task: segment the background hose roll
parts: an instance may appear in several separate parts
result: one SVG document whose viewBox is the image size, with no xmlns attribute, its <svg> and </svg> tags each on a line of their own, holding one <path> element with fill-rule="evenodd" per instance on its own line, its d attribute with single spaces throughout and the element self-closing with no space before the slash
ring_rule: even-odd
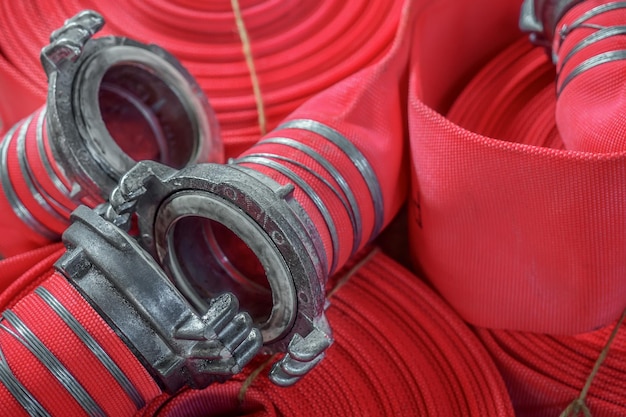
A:
<svg viewBox="0 0 626 417">
<path fill-rule="evenodd" d="M 477 329 L 478 335 L 494 359 L 507 385 L 517 416 L 559 416 L 574 399 L 578 398 L 593 369 L 595 363 L 615 326 L 614 323 L 596 331 L 570 336 L 561 336 L 499 330 Z M 624 381 L 626 370 L 623 359 L 626 349 L 626 332 L 620 328 L 610 347 L 608 354 L 590 384 L 585 402 L 594 417 L 619 416 L 626 413 L 624 392 L 626 388 Z"/>
<path fill-rule="evenodd" d="M 543 52 L 513 41 L 520 36 L 514 21 L 520 13 L 517 2 L 480 2 L 470 5 L 454 1 L 454 7 L 431 7 L 421 14 L 415 37 L 409 104 L 413 188 L 409 222 L 413 260 L 440 292 L 466 320 L 484 327 L 541 332 L 574 334 L 591 330 L 613 322 L 626 306 L 626 288 L 623 283 L 626 260 L 626 155 L 620 151 L 606 153 L 586 152 L 564 149 L 577 141 L 565 131 L 556 130 L 556 75 L 550 76 L 550 62 Z M 558 98 L 560 107 L 565 93 L 575 95 L 576 82 L 583 81 L 582 73 L 564 89 Z M 506 44 L 511 46 L 487 65 L 486 57 Z M 456 25 L 460 13 L 466 13 L 469 28 Z M 447 119 L 434 110 L 446 113 L 453 97 L 457 97 Z M 613 135 L 618 135 L 619 118 L 610 129 Z M 436 51 L 427 42 L 435 37 L 439 40 Z M 476 12 L 481 28 L 476 28 L 471 17 Z M 596 123 L 592 117 L 584 122 L 590 127 Z M 461 49 L 472 50 L 471 60 Z M 465 80 L 478 73 L 468 85 Z M 461 37 L 463 41 L 462 49 L 457 42 Z"/>
<path fill-rule="evenodd" d="M 83 9 L 92 9 L 101 12 L 109 23 L 104 32 L 130 36 L 144 42 L 156 43 L 174 54 L 198 81 L 216 110 L 223 134 L 227 156 L 236 156 L 258 140 L 261 134 L 249 70 L 245 61 L 231 2 L 223 1 L 204 4 L 186 1 L 132 1 L 122 5 L 82 0 L 49 2 L 39 1 L 16 4 L 5 3 L 0 10 L 0 24 L 4 29 L 0 44 L 0 86 L 3 96 L 20 97 L 20 100 L 0 100 L 0 116 L 6 129 L 41 105 L 45 98 L 45 76 L 40 69 L 38 59 L 39 51 L 48 41 L 48 35 L 68 17 Z M 380 59 L 389 48 L 398 24 L 402 2 L 376 1 L 334 1 L 321 3 L 312 1 L 285 3 L 274 1 L 241 1 L 241 12 L 250 40 L 250 44 L 264 104 L 268 130 L 275 128 L 288 114 L 313 95 Z"/>
<path fill-rule="evenodd" d="M 222 385 L 215 385 L 201 391 L 186 391 L 174 397 L 160 396 L 138 415 L 143 417 L 156 416 L 250 415 L 261 416 L 355 415 L 502 416 L 513 415 L 506 394 L 491 361 L 472 333 L 448 306 L 418 279 L 382 253 L 375 251 L 350 270 L 344 270 L 335 277 L 327 314 L 334 328 L 335 344 L 330 348 L 324 361 L 302 380 L 291 388 L 279 388 L 272 384 L 262 370 L 268 367 L 267 358 L 261 358 L 240 375 Z"/>
</svg>

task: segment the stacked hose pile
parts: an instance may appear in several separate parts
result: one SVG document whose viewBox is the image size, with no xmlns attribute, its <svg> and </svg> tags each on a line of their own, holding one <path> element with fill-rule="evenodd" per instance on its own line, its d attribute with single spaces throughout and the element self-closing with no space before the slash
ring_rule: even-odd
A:
<svg viewBox="0 0 626 417">
<path fill-rule="evenodd" d="M 241 1 L 241 16 L 246 28 L 262 99 L 265 129 L 259 126 L 259 112 L 253 90 L 250 69 L 247 65 L 231 1 L 200 3 L 181 0 L 173 2 L 159 0 L 126 2 L 122 5 L 88 0 L 67 1 L 41 1 L 3 4 L 0 13 L 0 25 L 3 29 L 3 36 L 0 40 L 0 90 L 4 94 L 21 98 L 17 103 L 0 103 L 0 116 L 5 130 L 44 103 L 46 90 L 45 75 L 39 68 L 38 55 L 41 48 L 47 44 L 50 33 L 69 17 L 84 9 L 92 9 L 101 13 L 109 23 L 105 33 L 131 37 L 142 42 L 158 44 L 176 56 L 198 81 L 215 109 L 221 126 L 227 157 L 236 156 L 258 140 L 261 135 L 274 128 L 292 111 L 310 97 L 381 58 L 389 48 L 399 21 L 402 2 L 373 1 L 343 2 L 277 2 Z"/>
<path fill-rule="evenodd" d="M 376 237 L 398 212 L 406 197 L 407 182 L 402 173 L 407 169 L 403 95 L 406 88 L 405 72 L 408 59 L 414 9 L 411 2 L 405 2 L 395 38 L 386 54 L 375 63 L 320 93 L 298 108 L 276 129 L 227 165 L 203 164 L 176 171 L 152 162 L 141 162 L 126 174 L 112 194 L 106 216 L 113 223 L 127 226 L 132 216 L 136 216 L 139 231 L 138 242 L 161 264 L 180 290 L 201 311 L 206 300 L 228 290 L 236 295 L 244 311 L 249 312 L 262 331 L 266 352 L 287 352 L 287 357 L 271 370 L 273 381 L 290 386 L 323 357 L 324 351 L 332 342 L 332 335 L 324 315 L 325 303 L 324 288 L 328 277 L 342 267 L 348 259 Z M 317 345 L 306 349 L 306 355 L 314 357 L 289 365 L 301 355 L 296 348 L 301 337 L 301 346 Z"/>
<path fill-rule="evenodd" d="M 335 330 L 336 343 L 321 364 L 294 387 L 282 388 L 272 384 L 264 371 L 273 357 L 260 357 L 233 380 L 201 390 L 186 390 L 175 396 L 165 395 L 154 397 L 155 391 L 143 387 L 142 398 L 152 400 L 137 416 L 184 416 L 224 414 L 237 415 L 435 415 L 506 416 L 512 414 L 506 390 L 491 360 L 472 332 L 445 303 L 413 275 L 376 249 L 357 262 L 353 262 L 336 276 L 329 293 L 331 304 L 328 314 Z M 20 314 L 25 303 L 32 303 L 41 309 L 50 309 L 37 290 L 15 306 L 13 301 L 2 305 Z M 60 290 L 58 279 L 55 274 L 41 286 L 59 298 L 67 297 L 73 290 Z M 91 360 L 91 353 L 81 347 L 68 353 L 67 363 L 73 363 L 78 358 Z M 29 282 L 21 281 L 22 286 L 33 286 L 52 273 L 49 260 L 47 269 L 38 275 L 32 275 Z M 121 390 L 118 403 L 129 411 L 134 405 Z M 71 295 L 64 303 L 75 312 L 83 304 Z M 75 336 L 66 334 L 67 327 L 50 312 L 62 335 L 74 340 Z M 83 315 L 88 330 L 95 332 L 98 322 L 89 322 L 87 312 Z M 4 272 L 7 260 L 0 264 L 0 273 Z M 8 362 L 14 370 L 17 364 L 9 358 Z M 109 384 L 100 388 L 109 393 Z M 96 397 L 101 390 L 89 391 Z M 121 412 L 113 415 L 133 415 Z M 57 407 L 66 403 L 58 400 Z M 2 404 L 13 405 L 10 400 Z M 95 369 L 102 367 L 96 363 Z"/>
<path fill-rule="evenodd" d="M 65 238 L 66 252 L 53 245 L 0 262 L 0 348 L 0 401 L 17 414 L 54 415 L 70 407 L 72 413 L 167 416 L 217 414 L 294 415 L 511 415 L 505 385 L 519 415 L 550 415 L 582 412 L 605 416 L 625 414 L 624 368 L 619 359 L 626 347 L 620 317 L 626 306 L 626 179 L 621 88 L 623 77 L 626 3 L 596 0 L 549 2 L 526 0 L 521 23 L 536 32 L 533 40 L 551 48 L 551 54 L 525 40 L 517 28 L 519 1 L 423 1 L 304 4 L 282 7 L 251 1 L 237 5 L 168 3 L 153 1 L 121 7 L 95 4 L 112 23 L 109 30 L 163 45 L 181 59 L 211 99 L 223 128 L 229 164 L 165 164 L 150 161 L 112 167 L 116 183 L 107 206 L 77 209 Z M 13 230 L 13 241 L 41 224 L 59 234 L 75 204 L 56 192 L 73 189 L 64 169 L 49 163 L 60 155 L 46 140 L 53 122 L 41 111 L 10 130 L 0 149 L 5 212 L 30 221 Z M 19 44 L 35 45 L 16 30 L 0 42 L 0 82 L 25 97 L 25 108 L 37 104 L 39 79 Z M 445 301 L 413 275 L 376 250 L 366 255 L 362 252 L 398 212 L 406 199 L 409 180 L 409 249 L 415 265 Z M 3 5 L 3 18 L 13 28 L 26 11 L 64 16 L 91 4 L 76 1 L 57 5 Z M 170 150 L 155 141 L 119 147 L 165 163 Z M 128 72 L 109 73 L 112 87 L 98 93 L 101 107 L 108 94 L 135 103 L 120 87 Z M 43 56 L 45 70 L 63 71 L 67 41 Z M 11 120 L 20 109 L 0 106 L 0 116 Z M 113 108 L 105 129 L 121 131 Z M 142 124 L 127 126 L 127 133 L 142 138 Z M 14 245 L 16 253 L 45 242 Z M 250 34 L 232 31 L 245 22 Z M 240 373 L 259 348 L 263 353 Z M 16 218 L 4 218 L 9 232 Z M 477 337 L 462 320 L 476 326 Z"/>
<path fill-rule="evenodd" d="M 552 55 L 523 38 L 515 41 L 485 64 L 457 96 L 445 119 L 414 99 L 410 111 L 414 175 L 412 249 L 415 258 L 428 277 L 464 318 L 479 326 L 478 335 L 493 356 L 507 384 L 517 415 L 526 416 L 588 415 L 611 416 L 624 415 L 624 331 L 618 319 L 625 306 L 623 279 L 625 269 L 625 191 L 622 102 L 624 2 L 584 1 L 570 9 L 553 29 L 554 38 Z M 423 94 L 425 68 L 415 67 L 411 92 L 415 98 L 422 96 L 435 108 L 446 112 L 445 102 Z M 487 25 L 497 26 L 506 14 L 503 9 L 487 20 Z M 454 91 L 450 81 L 438 79 L 440 89 Z M 451 67 L 457 58 L 443 54 Z M 477 52 L 489 46 L 473 45 Z"/>
</svg>

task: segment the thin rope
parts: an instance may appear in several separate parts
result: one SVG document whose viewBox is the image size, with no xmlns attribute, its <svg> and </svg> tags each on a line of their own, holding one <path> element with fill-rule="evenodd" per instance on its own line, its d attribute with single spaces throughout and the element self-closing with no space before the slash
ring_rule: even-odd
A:
<svg viewBox="0 0 626 417">
<path fill-rule="evenodd" d="M 241 39 L 243 52 L 249 71 L 258 114 L 258 121 L 261 135 L 263 136 L 267 133 L 265 109 L 259 82 L 251 49 L 250 40 L 245 25 L 238 0 L 231 0 L 231 2 L 239 35 Z"/>
<path fill-rule="evenodd" d="M 339 289 L 349 281 L 351 277 L 373 258 L 376 254 L 380 252 L 379 248 L 375 247 L 362 259 L 349 269 L 346 273 L 336 280 L 336 285 L 328 293 L 326 298 L 330 300 Z"/>
<path fill-rule="evenodd" d="M 240 405 L 242 405 L 244 401 L 246 392 L 256 379 L 269 364 L 273 362 L 278 355 L 277 353 L 272 355 L 250 374 L 243 383 L 241 387 L 237 397 Z"/>
<path fill-rule="evenodd" d="M 587 379 L 585 384 L 578 398 L 572 401 L 560 415 L 560 417 L 577 416 L 582 411 L 585 417 L 591 417 L 591 413 L 585 401 L 587 394 L 594 379 L 607 356 L 611 345 L 617 334 L 620 327 L 626 316 L 626 310 L 625 310 L 616 324 L 603 349 L 598 357 L 590 374 Z"/>
</svg>

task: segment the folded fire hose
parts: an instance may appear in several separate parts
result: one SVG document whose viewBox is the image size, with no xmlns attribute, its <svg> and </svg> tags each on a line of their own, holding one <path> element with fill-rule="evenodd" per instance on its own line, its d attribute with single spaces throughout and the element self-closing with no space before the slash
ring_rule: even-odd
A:
<svg viewBox="0 0 626 417">
<path fill-rule="evenodd" d="M 52 34 L 50 43 L 41 51 L 41 60 L 49 81 L 47 104 L 11 128 L 0 143 L 0 228 L 4 236 L 0 243 L 0 255 L 9 256 L 58 239 L 68 225 L 70 212 L 80 204 L 94 205 L 106 199 L 121 177 L 139 160 L 153 159 L 177 168 L 199 162 L 220 162 L 223 157 L 217 122 L 214 114 L 198 85 L 173 56 L 158 46 L 142 44 L 127 38 L 111 36 L 91 39 L 104 23 L 101 16 L 93 12 L 81 12 Z"/>
<path fill-rule="evenodd" d="M 448 122 L 421 109 L 419 121 L 430 120 L 425 130 L 414 128 L 413 145 L 428 155 L 413 160 L 430 165 L 417 166 L 419 186 L 426 191 L 414 200 L 413 218 L 422 220 L 423 233 L 413 247 L 432 280 L 465 317 L 480 325 L 505 329 L 478 328 L 478 335 L 492 355 L 507 383 L 517 416 L 591 415 L 596 416 L 625 415 L 626 394 L 624 356 L 626 345 L 624 329 L 616 321 L 624 307 L 624 221 L 624 151 L 620 95 L 622 91 L 625 8 L 624 2 L 585 1 L 575 5 L 564 2 L 529 2 L 524 3 L 522 25 L 533 34 L 534 42 L 550 48 L 550 54 L 522 38 L 509 37 L 509 45 L 478 72 L 456 98 L 447 114 Z M 491 17 L 480 22 L 491 30 L 500 29 L 502 20 L 516 18 L 516 11 L 502 6 Z M 471 45 L 476 54 L 501 41 L 484 37 Z M 456 252 L 468 237 L 474 242 L 470 251 Z M 552 331 L 555 335 L 514 330 Z M 455 235 L 443 233 L 454 223 Z M 428 55 L 421 55 L 423 65 L 429 66 Z M 445 243 L 445 254 L 435 249 Z M 438 166 L 438 171 L 428 171 L 427 166 Z M 446 199 L 456 193 L 456 203 Z M 448 66 L 453 55 L 445 54 Z M 427 178 L 426 172 L 438 173 Z"/>
<path fill-rule="evenodd" d="M 410 150 L 412 163 L 412 188 L 409 220 L 412 258 L 441 294 L 470 323 L 484 327 L 562 334 L 582 333 L 612 323 L 626 307 L 626 220 L 626 152 L 620 147 L 623 121 L 619 99 L 624 62 L 617 42 L 625 41 L 614 22 L 626 18 L 623 2 L 583 1 L 560 20 L 556 38 L 557 75 L 548 68 L 541 52 L 506 52 L 498 65 L 488 64 L 475 80 L 476 86 L 459 94 L 459 89 L 497 52 L 521 36 L 515 25 L 520 12 L 516 3 L 479 0 L 474 4 L 450 1 L 438 2 L 422 14 L 416 29 L 409 97 Z M 459 29 L 456 21 L 464 15 L 470 27 Z M 458 95 L 448 119 L 432 110 L 446 112 Z M 582 35 L 596 40 L 580 41 Z"/>
</svg>

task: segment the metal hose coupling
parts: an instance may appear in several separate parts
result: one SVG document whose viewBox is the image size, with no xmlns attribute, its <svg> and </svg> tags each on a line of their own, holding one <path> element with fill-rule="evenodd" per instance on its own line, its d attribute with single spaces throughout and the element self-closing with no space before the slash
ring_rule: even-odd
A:
<svg viewBox="0 0 626 417">
<path fill-rule="evenodd" d="M 522 31 L 529 33 L 531 42 L 539 46 L 542 46 L 551 51 L 557 24 L 567 11 L 577 4 L 585 0 L 524 0 L 521 9 L 519 22 L 519 26 Z M 554 56 L 552 61 L 556 62 Z"/>
<path fill-rule="evenodd" d="M 11 129 L 0 145 L 2 189 L 12 211 L 32 232 L 49 240 L 57 240 L 67 225 L 70 213 L 80 203 L 93 206 L 107 198 L 122 176 L 139 160 L 154 160 L 179 169 L 190 164 L 201 162 L 222 162 L 223 152 L 216 116 L 202 90 L 193 78 L 171 54 L 158 46 L 145 44 L 124 37 L 110 36 L 91 38 L 104 26 L 104 18 L 94 11 L 83 11 L 65 22 L 63 27 L 52 33 L 50 44 L 41 50 L 41 62 L 48 78 L 49 88 L 46 105 Z"/>
<path fill-rule="evenodd" d="M 62 236 L 68 250 L 54 265 L 79 291 L 92 306 L 116 332 L 142 363 L 164 390 L 173 393 L 183 387 L 202 388 L 212 383 L 221 381 L 238 372 L 256 355 L 262 344 L 261 332 L 253 326 L 251 317 L 245 312 L 240 312 L 237 298 L 232 293 L 224 293 L 214 298 L 207 299 L 202 309 L 194 308 L 174 286 L 153 258 L 140 247 L 132 237 L 100 216 L 96 211 L 80 205 L 72 215 L 72 224 Z"/>
<path fill-rule="evenodd" d="M 178 171 L 152 161 L 139 163 L 125 175 L 111 196 L 105 217 L 123 228 L 128 228 L 132 218 L 137 217 L 139 232 L 138 241 L 162 266 L 174 284 L 198 311 L 206 310 L 209 300 L 226 291 L 234 293 L 240 300 L 242 310 L 250 312 L 263 337 L 263 353 L 287 352 L 270 372 L 271 381 L 283 386 L 293 384 L 321 361 L 332 340 L 331 331 L 325 316 L 327 304 L 325 296 L 326 267 L 318 232 L 300 205 L 291 195 L 294 188 L 291 184 L 281 185 L 257 171 L 237 165 L 201 164 Z"/>
</svg>

